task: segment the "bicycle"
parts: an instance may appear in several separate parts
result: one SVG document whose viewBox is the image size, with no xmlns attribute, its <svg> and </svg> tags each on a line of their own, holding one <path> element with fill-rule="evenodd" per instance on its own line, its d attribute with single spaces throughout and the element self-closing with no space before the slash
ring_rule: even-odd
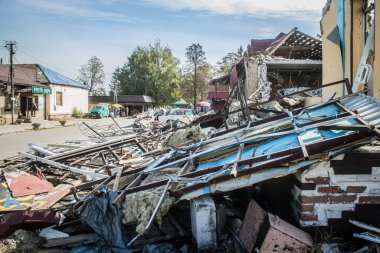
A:
<svg viewBox="0 0 380 253">
<path fill-rule="evenodd" d="M 5 117 L 0 115 L 0 125 L 5 125 L 6 124 L 6 120 Z"/>
</svg>

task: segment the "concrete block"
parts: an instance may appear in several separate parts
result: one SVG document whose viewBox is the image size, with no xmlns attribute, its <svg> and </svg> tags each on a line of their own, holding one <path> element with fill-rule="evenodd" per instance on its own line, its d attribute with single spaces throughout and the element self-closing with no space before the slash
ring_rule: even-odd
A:
<svg viewBox="0 0 380 253">
<path fill-rule="evenodd" d="M 192 231 L 193 237 L 196 239 L 199 252 L 211 251 L 215 251 L 217 249 L 217 245 L 216 238 L 217 240 L 216 231 L 216 211 L 215 204 L 213 200 L 210 196 L 206 196 L 194 199 L 193 199 L 190 204 Z"/>
<path fill-rule="evenodd" d="M 242 241 L 248 253 L 253 252 L 259 236 L 260 231 L 264 223 L 267 218 L 267 212 L 263 209 L 258 204 L 253 198 L 250 202 L 246 211 L 243 223 L 239 233 L 240 238 Z"/>
</svg>

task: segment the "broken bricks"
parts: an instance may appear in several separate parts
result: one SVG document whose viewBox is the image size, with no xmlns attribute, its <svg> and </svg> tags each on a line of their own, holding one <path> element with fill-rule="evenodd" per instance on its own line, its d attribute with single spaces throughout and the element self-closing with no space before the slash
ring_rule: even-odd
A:
<svg viewBox="0 0 380 253">
<path fill-rule="evenodd" d="M 272 252 L 306 252 L 310 251 L 313 245 L 313 241 L 310 235 L 290 224 L 281 219 L 277 216 L 268 213 L 260 207 L 256 201 L 252 199 L 250 202 L 246 212 L 244 220 L 239 233 L 241 239 L 248 253 L 254 252 L 255 248 L 259 248 L 261 253 Z"/>
</svg>

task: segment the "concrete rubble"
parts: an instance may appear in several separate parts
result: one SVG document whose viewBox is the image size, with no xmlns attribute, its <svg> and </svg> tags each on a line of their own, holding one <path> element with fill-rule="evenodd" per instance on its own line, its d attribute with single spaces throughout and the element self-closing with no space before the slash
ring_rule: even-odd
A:
<svg viewBox="0 0 380 253">
<path fill-rule="evenodd" d="M 22 229 L 33 230 L 41 242 L 35 247 L 52 249 L 57 248 L 105 247 L 111 251 L 117 249 L 130 250 L 157 249 L 157 242 L 166 242 L 173 252 L 180 249 L 217 252 L 307 252 L 323 244 L 316 239 L 315 224 L 328 225 L 333 210 L 355 210 L 355 202 L 350 202 L 352 194 L 344 193 L 362 190 L 359 185 L 341 184 L 332 177 L 336 163 L 345 160 L 344 155 L 357 153 L 358 158 L 364 152 L 376 150 L 377 128 L 370 124 L 378 119 L 360 108 L 361 100 L 377 106 L 377 102 L 359 93 L 307 107 L 281 111 L 275 115 L 244 124 L 244 116 L 239 126 L 230 126 L 206 133 L 198 124 L 159 132 L 157 136 L 165 136 L 154 150 L 145 147 L 155 136 L 149 137 L 141 132 L 79 146 L 32 146 L 31 151 L 3 161 L 1 167 L 4 174 L 2 185 L 2 223 L 3 246 L 14 253 L 13 237 Z M 12 218 L 27 211 L 29 217 L 47 211 L 59 219 L 33 218 L 33 223 Z M 15 179 L 26 176 L 31 177 L 23 186 L 26 190 L 16 189 Z M 317 192 L 310 194 L 310 182 L 316 185 Z M 330 186 L 318 186 L 330 178 Z M 370 198 L 364 191 L 357 198 Z M 330 170 L 324 175 L 319 172 L 320 168 Z M 50 183 L 52 188 L 47 188 L 42 181 Z M 324 203 L 310 205 L 311 201 L 318 201 Z M 328 248 L 325 240 L 323 250 Z M 274 194 L 281 194 L 282 200 Z M 116 236 L 108 236 L 117 231 Z M 85 240 L 86 246 L 80 243 Z"/>
</svg>

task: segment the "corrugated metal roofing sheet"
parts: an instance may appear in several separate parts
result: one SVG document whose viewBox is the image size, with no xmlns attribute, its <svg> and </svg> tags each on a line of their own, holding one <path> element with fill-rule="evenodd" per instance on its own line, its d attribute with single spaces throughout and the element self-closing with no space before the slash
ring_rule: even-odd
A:
<svg viewBox="0 0 380 253">
<path fill-rule="evenodd" d="M 378 99 L 362 94 L 358 95 L 349 97 L 341 100 L 340 103 L 351 110 L 356 110 L 359 116 L 370 124 L 376 127 L 376 128 L 380 127 L 380 102 Z"/>
<path fill-rule="evenodd" d="M 48 68 L 39 64 L 38 65 L 38 66 L 44 74 L 51 84 L 63 85 L 80 88 L 85 89 L 89 89 L 89 87 L 88 86 L 84 84 L 73 80 L 67 77 Z"/>
</svg>

